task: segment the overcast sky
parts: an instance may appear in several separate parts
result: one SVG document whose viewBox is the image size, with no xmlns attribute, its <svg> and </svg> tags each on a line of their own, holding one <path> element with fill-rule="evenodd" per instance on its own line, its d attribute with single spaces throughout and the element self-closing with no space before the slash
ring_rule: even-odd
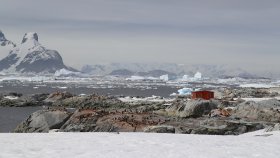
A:
<svg viewBox="0 0 280 158">
<path fill-rule="evenodd" d="M 267 70 L 276 71 L 280 65 L 280 0 L 274 0 L 0 0 L 0 28 L 8 39 L 20 43 L 24 32 L 37 32 L 39 36 L 39 42 L 49 48 L 58 50 L 63 57 L 65 63 L 78 68 L 85 64 L 92 64 L 114 62 L 171 62 L 183 64 L 228 64 L 254 70 Z"/>
</svg>

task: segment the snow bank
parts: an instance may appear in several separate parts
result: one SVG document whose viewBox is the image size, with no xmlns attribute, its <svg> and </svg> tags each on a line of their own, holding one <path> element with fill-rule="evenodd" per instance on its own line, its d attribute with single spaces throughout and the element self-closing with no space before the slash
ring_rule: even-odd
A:
<svg viewBox="0 0 280 158">
<path fill-rule="evenodd" d="M 253 101 L 258 102 L 268 100 L 275 99 L 280 100 L 280 97 L 274 97 L 270 98 L 241 98 L 242 100 L 249 101 Z M 237 100 L 239 98 L 234 98 L 234 100 Z"/>
<path fill-rule="evenodd" d="M 1 148 L 0 157 L 7 157 L 11 158 L 16 157 L 40 158 L 61 157 L 90 158 L 90 157 L 103 158 L 153 158 L 157 157 L 162 158 L 226 158 L 245 158 L 258 157 L 262 158 L 266 157 L 273 158 L 278 158 L 280 154 L 279 146 L 280 136 L 280 132 L 273 132 L 266 136 L 252 134 L 236 136 L 221 136 L 199 135 L 162 134 L 132 133 L 122 133 L 118 134 L 110 133 L 56 133 L 34 134 L 0 134 L 0 144 Z"/>
<path fill-rule="evenodd" d="M 261 84 L 244 84 L 240 85 L 240 87 L 247 88 L 268 88 L 277 87 L 277 86 L 270 84 L 263 84 L 259 83 Z"/>
<path fill-rule="evenodd" d="M 159 96 L 154 96 L 154 95 L 150 97 L 140 98 L 135 97 L 131 97 L 117 98 L 123 102 L 127 102 L 131 103 L 138 102 L 170 102 L 175 100 L 173 99 L 167 98 L 163 98 Z"/>
<path fill-rule="evenodd" d="M 6 96 L 3 98 L 11 100 L 15 100 L 19 98 L 15 96 Z"/>
</svg>

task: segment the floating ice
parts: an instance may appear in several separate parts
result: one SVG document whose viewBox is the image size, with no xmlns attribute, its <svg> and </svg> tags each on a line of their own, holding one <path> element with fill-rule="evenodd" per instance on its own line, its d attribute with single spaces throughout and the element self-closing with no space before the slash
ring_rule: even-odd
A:
<svg viewBox="0 0 280 158">
<path fill-rule="evenodd" d="M 57 70 L 54 75 L 55 76 L 66 76 L 73 75 L 77 75 L 80 73 L 76 72 L 70 71 L 66 69 L 62 68 L 64 69 Z"/>
<path fill-rule="evenodd" d="M 11 100 L 15 100 L 19 98 L 15 96 L 6 96 L 3 98 Z"/>
<path fill-rule="evenodd" d="M 244 84 L 240 85 L 240 87 L 245 88 L 266 88 L 279 87 L 271 84 L 270 84 L 254 83 L 256 84 L 252 83 L 254 84 Z"/>
<path fill-rule="evenodd" d="M 169 79 L 169 77 L 167 73 L 166 75 L 164 75 L 160 76 L 160 79 L 164 81 L 168 81 Z"/>
<path fill-rule="evenodd" d="M 131 76 L 130 78 L 126 78 L 126 80 L 136 81 L 137 80 L 142 80 L 146 79 L 142 76 Z"/>
<path fill-rule="evenodd" d="M 184 75 L 182 79 L 183 81 L 187 81 L 189 78 L 189 76 L 188 75 Z"/>
<path fill-rule="evenodd" d="M 193 90 L 192 88 L 183 88 L 178 90 L 179 95 L 190 95 Z"/>
<path fill-rule="evenodd" d="M 194 76 L 195 79 L 202 79 L 202 74 L 199 72 L 197 72 Z"/>
</svg>

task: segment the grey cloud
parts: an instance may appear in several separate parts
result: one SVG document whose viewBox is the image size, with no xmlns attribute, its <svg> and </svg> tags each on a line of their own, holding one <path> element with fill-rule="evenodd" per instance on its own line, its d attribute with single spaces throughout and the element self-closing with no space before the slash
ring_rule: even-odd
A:
<svg viewBox="0 0 280 158">
<path fill-rule="evenodd" d="M 280 23 L 279 19 L 280 11 L 280 1 L 278 0 L 200 0 L 47 0 L 2 0 L 0 7 L 0 26 L 6 36 L 18 40 L 26 31 L 37 31 L 43 44 L 59 50 L 65 59 L 66 63 L 77 63 L 75 55 L 78 51 L 81 55 L 79 63 L 73 66 L 80 66 L 83 64 L 93 64 L 100 61 L 104 62 L 147 61 L 152 62 L 156 60 L 160 60 L 164 62 L 169 61 L 181 63 L 215 63 L 239 65 L 243 65 L 250 69 L 263 69 L 264 65 L 268 65 L 272 62 L 276 62 L 279 57 L 279 47 Z"/>
</svg>

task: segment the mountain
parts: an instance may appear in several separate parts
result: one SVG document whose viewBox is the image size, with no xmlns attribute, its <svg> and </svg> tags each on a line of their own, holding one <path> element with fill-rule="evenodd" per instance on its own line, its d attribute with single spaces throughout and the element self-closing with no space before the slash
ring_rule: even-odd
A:
<svg viewBox="0 0 280 158">
<path fill-rule="evenodd" d="M 178 76 L 174 73 L 173 73 L 163 70 L 150 70 L 152 71 L 144 72 L 137 72 L 137 75 L 142 76 L 147 76 L 156 77 L 160 77 L 160 76 L 168 74 L 169 77 L 171 78 L 175 78 Z"/>
<path fill-rule="evenodd" d="M 144 63 L 108 63 L 110 64 L 105 64 L 87 65 L 83 66 L 81 70 L 82 72 L 87 73 L 93 75 L 106 75 L 116 70 L 126 70 L 130 71 L 134 73 L 141 72 L 147 72 L 157 70 L 161 70 L 170 72 L 175 73 L 180 73 L 180 71 L 178 71 L 178 65 L 176 64 L 170 63 L 148 63 L 150 64 Z"/>
<path fill-rule="evenodd" d="M 63 60 L 61 56 L 56 50 L 52 50 L 48 49 L 39 43 L 39 39 L 38 34 L 34 32 L 30 32 L 25 34 L 20 45 L 16 46 L 14 44 L 14 47 L 9 51 L 8 55 L 1 60 L 0 61 L 0 71 L 8 73 L 20 72 L 21 73 L 55 73 L 57 70 L 64 69 L 73 71 L 74 69 L 66 66 L 64 65 Z M 1 31 L 2 35 L 2 39 L 6 40 L 5 39 L 3 34 Z M 0 40 L 1 38 L 1 33 L 0 35 Z M 8 43 L 10 42 L 5 42 Z"/>
<path fill-rule="evenodd" d="M 141 76 L 153 76 L 157 77 L 161 75 L 169 74 L 170 78 L 172 76 L 180 76 L 187 75 L 192 76 L 197 72 L 201 72 L 204 76 L 216 78 L 218 77 L 231 76 L 244 76 L 249 77 L 255 75 L 251 75 L 247 71 L 240 68 L 231 67 L 227 65 L 214 65 L 198 64 L 194 65 L 188 64 L 162 63 L 109 63 L 109 64 L 87 65 L 82 68 L 82 72 L 87 73 L 93 75 L 105 75 L 109 74 L 113 72 L 119 72 L 120 70 L 124 70 L 129 71 Z"/>
<path fill-rule="evenodd" d="M 12 49 L 16 46 L 14 43 L 6 39 L 5 35 L 3 34 L 1 30 L 0 31 L 0 59 L 1 59 L 7 56 L 11 50 Z"/>
<path fill-rule="evenodd" d="M 114 70 L 108 75 L 121 76 L 131 76 L 135 74 L 135 73 L 129 70 L 125 69 L 117 69 L 119 70 Z"/>
<path fill-rule="evenodd" d="M 113 72 L 109 70 L 109 72 L 106 67 L 107 66 L 101 65 L 93 65 L 95 66 L 91 65 L 86 65 L 82 67 L 81 72 L 88 74 L 95 75 L 104 75 L 108 73 L 109 73 Z"/>
</svg>

